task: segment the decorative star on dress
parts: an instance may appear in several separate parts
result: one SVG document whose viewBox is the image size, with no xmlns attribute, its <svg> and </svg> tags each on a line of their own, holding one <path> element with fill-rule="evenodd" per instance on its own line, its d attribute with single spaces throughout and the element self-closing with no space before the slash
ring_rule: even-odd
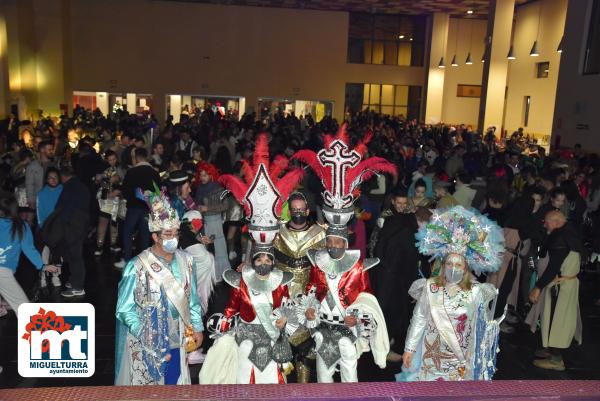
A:
<svg viewBox="0 0 600 401">
<path fill-rule="evenodd" d="M 423 354 L 423 359 L 431 359 L 435 366 L 438 371 L 441 370 L 441 364 L 442 360 L 447 359 L 453 359 L 455 358 L 453 354 L 448 353 L 441 351 L 441 343 L 440 336 L 436 336 L 435 340 L 431 343 L 428 342 L 426 337 L 424 343 L 425 347 L 425 351 Z"/>
</svg>

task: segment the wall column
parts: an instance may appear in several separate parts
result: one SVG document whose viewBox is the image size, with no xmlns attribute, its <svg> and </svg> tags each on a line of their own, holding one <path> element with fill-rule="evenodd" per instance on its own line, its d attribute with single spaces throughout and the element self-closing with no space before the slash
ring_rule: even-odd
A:
<svg viewBox="0 0 600 401">
<path fill-rule="evenodd" d="M 3 14 L 0 11 L 0 119 L 4 119 L 8 116 L 10 101 L 8 74 L 8 60 L 7 41 L 6 20 Z"/>
<path fill-rule="evenodd" d="M 503 125 L 508 69 L 508 61 L 507 56 L 510 46 L 513 23 L 515 0 L 490 0 L 489 5 L 487 36 L 487 56 L 483 71 L 482 88 L 478 128 L 483 131 L 492 126 L 496 127 L 498 137 L 501 132 Z"/>
<path fill-rule="evenodd" d="M 431 40 L 427 86 L 425 120 L 426 124 L 436 124 L 441 121 L 443 102 L 444 76 L 445 69 L 437 67 L 441 58 L 445 56 L 448 38 L 449 22 L 449 14 L 441 13 L 434 13 L 432 21 Z M 445 60 L 446 65 L 449 65 L 449 61 Z"/>
</svg>

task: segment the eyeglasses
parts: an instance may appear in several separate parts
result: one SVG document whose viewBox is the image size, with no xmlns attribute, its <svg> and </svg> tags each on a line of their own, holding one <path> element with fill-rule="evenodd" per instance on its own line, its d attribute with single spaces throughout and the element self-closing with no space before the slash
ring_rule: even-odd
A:
<svg viewBox="0 0 600 401">
<path fill-rule="evenodd" d="M 158 236 L 162 239 L 171 239 L 175 238 L 179 236 L 179 232 L 178 231 L 172 234 L 168 234 L 162 233 Z"/>
</svg>

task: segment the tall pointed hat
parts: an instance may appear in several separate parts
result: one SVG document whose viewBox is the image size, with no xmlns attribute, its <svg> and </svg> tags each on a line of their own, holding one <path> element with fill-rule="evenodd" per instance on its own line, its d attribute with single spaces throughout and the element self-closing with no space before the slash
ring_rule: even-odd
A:
<svg viewBox="0 0 600 401">
<path fill-rule="evenodd" d="M 267 134 L 261 133 L 257 139 L 252 162 L 242 161 L 242 178 L 232 175 L 223 175 L 219 178 L 219 182 L 228 189 L 243 207 L 249 221 L 248 230 L 257 245 L 270 246 L 279 228 L 279 221 L 283 204 L 295 187 L 303 177 L 305 171 L 300 168 L 295 168 L 288 171 L 282 176 L 283 172 L 288 169 L 289 161 L 285 156 L 276 156 L 271 163 L 269 156 L 269 148 Z"/>
<path fill-rule="evenodd" d="M 362 160 L 367 150 L 367 145 L 372 138 L 372 132 L 368 132 L 362 140 L 353 148 L 351 146 L 346 124 L 343 124 L 335 136 L 328 134 L 324 136 L 324 148 L 316 153 L 310 150 L 300 150 L 291 158 L 299 160 L 307 164 L 321 180 L 325 189 L 322 194 L 324 202 L 323 212 L 330 225 L 337 226 L 346 226 L 354 214 L 353 204 L 359 195 L 358 188 L 362 182 L 380 173 L 398 174 L 395 165 L 381 157 L 372 157 Z"/>
</svg>

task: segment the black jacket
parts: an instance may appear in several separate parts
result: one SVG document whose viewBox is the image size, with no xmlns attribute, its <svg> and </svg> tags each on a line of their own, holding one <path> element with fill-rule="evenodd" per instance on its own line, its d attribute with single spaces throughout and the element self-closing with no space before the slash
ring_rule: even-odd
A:
<svg viewBox="0 0 600 401">
<path fill-rule="evenodd" d="M 543 274 L 536 283 L 536 287 L 542 289 L 552 282 L 556 276 L 560 275 L 560 270 L 564 261 L 570 252 L 573 251 L 582 254 L 584 250 L 581 240 L 577 231 L 567 222 L 563 227 L 556 229 L 550 234 L 549 234 L 544 247 L 548 254 L 549 258 L 548 265 Z"/>
<path fill-rule="evenodd" d="M 136 197 L 136 192 L 137 188 L 141 188 L 142 191 L 154 191 L 154 184 L 160 187 L 160 175 L 156 170 L 147 163 L 142 163 L 130 168 L 126 173 L 123 181 L 122 188 L 123 195 L 127 202 L 127 208 L 147 209 L 146 203 Z"/>
<path fill-rule="evenodd" d="M 88 187 L 86 187 L 78 177 L 73 177 L 63 184 L 63 189 L 55 207 L 61 210 L 61 220 L 66 223 L 69 223 L 77 217 L 89 215 L 90 197 L 90 193 Z"/>
</svg>

